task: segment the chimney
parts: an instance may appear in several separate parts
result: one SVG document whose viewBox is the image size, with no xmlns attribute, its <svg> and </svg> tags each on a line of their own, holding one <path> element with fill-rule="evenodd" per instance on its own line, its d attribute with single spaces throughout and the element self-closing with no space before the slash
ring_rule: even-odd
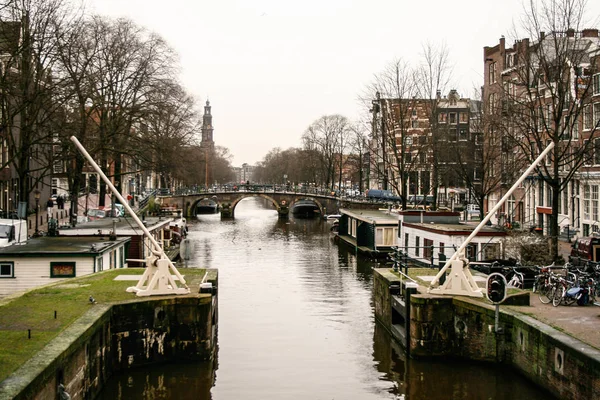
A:
<svg viewBox="0 0 600 400">
<path fill-rule="evenodd" d="M 500 50 L 501 52 L 504 51 L 505 47 L 505 37 L 503 36 L 502 35 L 499 41 L 500 46 Z"/>
<path fill-rule="evenodd" d="M 586 29 L 582 30 L 582 37 L 591 37 L 591 38 L 600 36 L 599 35 L 599 33 L 598 29 Z"/>
<path fill-rule="evenodd" d="M 575 35 L 575 30 L 572 28 L 568 28 L 570 29 L 567 29 L 566 33 L 567 37 L 574 37 Z"/>
<path fill-rule="evenodd" d="M 441 99 L 441 90 L 438 89 L 436 92 L 436 99 L 439 100 Z"/>
</svg>

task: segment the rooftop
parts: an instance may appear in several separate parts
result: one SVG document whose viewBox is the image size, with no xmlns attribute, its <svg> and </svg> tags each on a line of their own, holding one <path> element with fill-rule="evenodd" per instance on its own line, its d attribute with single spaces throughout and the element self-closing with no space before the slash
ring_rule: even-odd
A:
<svg viewBox="0 0 600 400">
<path fill-rule="evenodd" d="M 358 210 L 340 209 L 340 214 L 344 215 L 345 214 L 357 219 L 364 221 L 373 223 L 388 224 L 395 223 L 393 224 L 398 224 L 399 219 L 398 214 L 392 213 L 382 210 L 366 210 L 368 209 Z"/>
<path fill-rule="evenodd" d="M 113 224 L 116 220 L 116 225 L 117 235 L 143 235 L 143 231 L 138 226 L 134 219 L 130 217 L 122 217 L 118 218 L 102 218 L 92 221 L 78 224 L 74 227 L 67 226 L 63 227 L 59 227 L 60 234 L 68 236 L 85 235 L 107 234 L 113 231 Z M 151 231 L 168 225 L 174 218 L 166 217 L 146 217 L 144 221 L 146 227 Z"/>
<path fill-rule="evenodd" d="M 91 237 L 57 236 L 59 237 L 43 237 L 30 239 L 26 242 L 21 244 L 16 244 L 9 246 L 0 248 L 0 257 L 12 255 L 33 256 L 64 255 L 62 254 L 95 256 L 100 254 L 113 247 L 117 246 L 130 240 L 130 238 L 119 238 L 112 240 L 105 236 Z"/>
</svg>

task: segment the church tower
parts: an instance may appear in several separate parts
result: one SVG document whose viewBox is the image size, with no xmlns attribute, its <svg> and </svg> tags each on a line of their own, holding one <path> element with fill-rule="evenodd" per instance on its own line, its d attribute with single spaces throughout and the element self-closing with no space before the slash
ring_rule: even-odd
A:
<svg viewBox="0 0 600 400">
<path fill-rule="evenodd" d="M 204 109 L 203 121 L 201 131 L 202 134 L 201 147 L 205 149 L 214 149 L 213 130 L 211 110 L 210 102 L 207 99 Z"/>
<path fill-rule="evenodd" d="M 200 145 L 200 147 L 203 153 L 204 163 L 204 183 L 207 188 L 214 183 L 213 173 L 214 157 L 214 151 L 215 147 L 213 137 L 213 130 L 211 110 L 210 102 L 207 99 L 204 109 L 203 121 L 201 129 L 202 139 Z"/>
</svg>

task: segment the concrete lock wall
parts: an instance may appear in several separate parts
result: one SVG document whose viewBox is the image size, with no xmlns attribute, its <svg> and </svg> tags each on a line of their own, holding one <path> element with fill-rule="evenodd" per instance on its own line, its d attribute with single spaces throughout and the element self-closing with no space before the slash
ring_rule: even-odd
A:
<svg viewBox="0 0 600 400">
<path fill-rule="evenodd" d="M 600 391 L 600 352 L 590 346 L 528 316 L 501 307 L 499 322 L 502 332 L 495 334 L 495 313 L 494 306 L 481 301 L 459 296 L 434 296 L 423 294 L 410 296 L 410 316 L 408 316 L 410 333 L 410 346 L 406 349 L 412 358 L 455 357 L 465 359 L 505 364 L 520 372 L 532 382 L 548 390 L 559 398 L 584 399 L 598 398 Z M 390 318 L 392 297 L 387 289 L 398 277 L 388 270 L 376 269 L 374 276 L 375 307 L 376 319 L 394 336 Z"/>
<path fill-rule="evenodd" d="M 97 305 L 63 332 L 47 346 L 4 382 L 4 390 L 0 398 L 15 399 L 50 399 L 58 397 L 58 386 L 61 382 L 72 399 L 91 399 L 97 396 L 106 382 L 115 372 L 144 365 L 163 362 L 212 360 L 215 349 L 217 314 L 217 297 L 210 294 L 200 294 L 192 296 L 151 299 L 115 305 Z"/>
</svg>

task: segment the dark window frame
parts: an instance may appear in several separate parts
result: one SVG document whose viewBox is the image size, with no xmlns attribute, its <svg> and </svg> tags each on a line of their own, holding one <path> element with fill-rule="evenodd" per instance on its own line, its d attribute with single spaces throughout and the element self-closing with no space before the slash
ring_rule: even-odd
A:
<svg viewBox="0 0 600 400">
<path fill-rule="evenodd" d="M 53 278 L 65 278 L 76 277 L 76 262 L 71 262 L 73 261 L 65 262 L 50 262 L 50 277 Z M 55 273 L 54 267 L 60 267 L 58 266 L 68 267 L 72 267 L 72 274 L 59 274 Z"/>
<path fill-rule="evenodd" d="M 0 274 L 0 278 L 0 279 L 9 278 L 13 278 L 15 277 L 14 262 L 12 261 L 1 261 L 0 264 L 0 272 L 1 274 L 1 266 L 6 265 L 10 265 L 11 271 L 10 275 L 4 275 Z"/>
</svg>

